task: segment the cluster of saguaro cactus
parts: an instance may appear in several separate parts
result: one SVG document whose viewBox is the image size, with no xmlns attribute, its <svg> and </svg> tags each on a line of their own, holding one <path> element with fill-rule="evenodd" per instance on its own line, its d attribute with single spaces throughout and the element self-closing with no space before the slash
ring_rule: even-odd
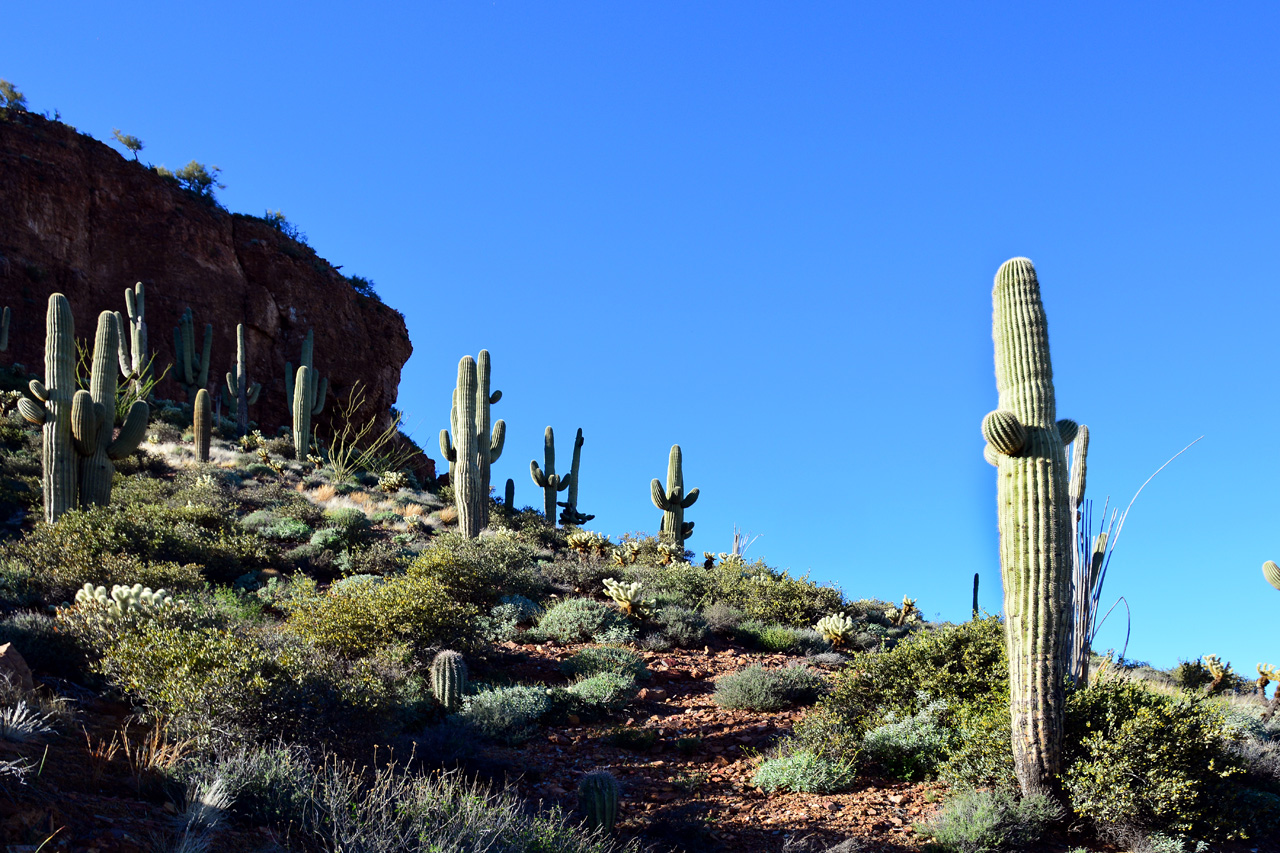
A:
<svg viewBox="0 0 1280 853">
<path fill-rule="evenodd" d="M 1065 445 L 1076 433 L 1075 423 L 1056 418 L 1046 319 L 1034 266 L 1025 257 L 1005 261 L 995 276 L 993 292 L 993 335 L 999 405 L 983 419 L 982 431 L 987 443 L 984 456 L 998 468 L 997 500 L 1010 678 L 1011 714 L 1016 775 L 1024 795 L 1051 792 L 1060 773 L 1065 702 L 1065 677 L 1071 598 L 1072 522 L 1069 511 Z"/>
<path fill-rule="evenodd" d="M 445 650 L 438 653 L 432 661 L 430 668 L 433 694 L 443 707 L 449 711 L 457 711 L 461 709 L 468 682 L 468 671 L 463 655 L 455 651 Z"/>
<path fill-rule="evenodd" d="M 174 338 L 177 382 L 187 394 L 188 401 L 194 403 L 198 390 L 207 387 L 213 334 L 212 324 L 205 323 L 203 341 L 199 356 L 196 352 L 193 310 L 188 306 L 181 317 L 179 325 L 174 328 Z"/>
<path fill-rule="evenodd" d="M 556 519 L 556 493 L 569 488 L 572 480 L 571 475 L 561 477 L 555 473 L 555 460 L 554 433 L 551 426 L 547 426 L 544 432 L 544 465 L 541 469 L 536 460 L 531 460 L 530 467 L 531 476 L 535 484 L 544 490 L 544 514 L 548 522 L 554 526 Z"/>
<path fill-rule="evenodd" d="M 694 522 L 684 522 L 684 510 L 695 503 L 700 492 L 696 487 L 685 494 L 683 481 L 681 449 L 679 445 L 673 445 L 670 451 L 666 486 L 665 491 L 660 480 L 654 478 L 651 483 L 651 493 L 653 504 L 664 512 L 660 525 L 660 539 L 677 547 L 683 552 L 685 540 L 692 534 Z"/>
<path fill-rule="evenodd" d="M 292 362 L 286 362 L 285 374 L 286 396 L 289 401 L 293 417 L 293 434 L 296 459 L 303 460 L 307 458 L 311 447 L 311 418 L 320 414 L 323 409 L 328 387 L 328 377 L 322 378 L 314 367 L 314 330 L 308 330 L 302 348 L 299 366 L 295 374 Z"/>
<path fill-rule="evenodd" d="M 570 473 L 567 500 L 558 504 L 563 509 L 560 515 L 560 524 L 566 526 L 579 526 L 594 518 L 594 514 L 584 514 L 579 512 L 577 508 L 577 495 L 580 482 L 580 461 L 581 449 L 584 443 L 582 429 L 578 428 L 575 440 Z"/>
<path fill-rule="evenodd" d="M 195 450 L 197 458 L 202 462 L 208 462 L 210 458 L 210 452 L 212 433 L 212 403 L 211 396 L 206 388 L 199 388 L 196 394 L 193 409 L 193 429 Z"/>
<path fill-rule="evenodd" d="M 469 355 L 460 360 L 451 410 L 451 429 L 440 430 L 440 450 L 450 465 L 450 479 L 453 486 L 460 532 L 473 539 L 488 523 L 488 501 L 492 463 L 500 457 L 505 443 L 506 423 L 500 419 L 491 425 L 490 406 L 501 399 L 501 391 L 490 392 L 491 364 L 488 350 L 480 350 L 478 362 Z"/>
<path fill-rule="evenodd" d="M 29 386 L 35 401 L 23 398 L 18 407 L 26 420 L 43 426 L 44 507 L 46 520 L 51 523 L 76 506 L 109 503 L 114 462 L 133 452 L 144 437 L 150 407 L 140 399 L 132 405 L 118 435 L 114 434 L 116 404 L 119 336 L 117 323 L 111 311 L 100 314 L 93 354 L 90 391 L 76 390 L 74 321 L 67 298 L 58 292 L 49 297 L 46 326 L 45 381 L 33 380 Z"/>
<path fill-rule="evenodd" d="M 149 378 L 146 374 L 150 366 L 150 357 L 148 351 L 148 335 L 145 317 L 145 290 L 142 282 L 137 282 L 134 288 L 126 288 L 125 292 L 127 323 L 119 312 L 111 312 L 118 336 L 118 367 L 124 380 L 145 384 Z"/>
<path fill-rule="evenodd" d="M 611 832 L 617 820 L 619 797 L 619 786 L 615 777 L 607 771 L 600 770 L 585 774 L 579 782 L 578 790 L 579 806 L 585 817 L 589 828 Z"/>
<path fill-rule="evenodd" d="M 261 386 L 258 382 L 250 382 L 247 375 L 247 359 L 244 324 L 237 324 L 237 353 L 236 362 L 232 370 L 225 375 L 225 394 L 229 411 L 236 419 L 239 433 L 243 435 L 247 433 L 249 423 L 248 406 L 255 405 L 259 397 Z M 302 453 L 297 458 L 304 459 L 306 453 Z"/>
</svg>

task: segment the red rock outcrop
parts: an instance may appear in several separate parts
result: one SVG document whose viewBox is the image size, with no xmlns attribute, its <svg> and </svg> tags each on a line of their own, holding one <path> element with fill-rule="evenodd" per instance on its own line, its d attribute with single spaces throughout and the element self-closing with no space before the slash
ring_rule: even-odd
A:
<svg viewBox="0 0 1280 853">
<path fill-rule="evenodd" d="M 206 322 L 214 329 L 209 381 L 217 389 L 234 362 L 236 324 L 245 323 L 250 379 L 262 383 L 261 397 L 249 414 L 268 433 L 292 421 L 284 391 L 285 362 L 297 365 L 306 331 L 315 330 L 315 366 L 331 383 L 323 425 L 333 409 L 334 395 L 346 396 L 358 379 L 367 387 L 366 415 L 386 412 L 396 401 L 401 369 L 413 351 L 402 315 L 375 298 L 360 294 L 332 265 L 259 218 L 228 213 L 69 126 L 31 114 L 7 115 L 0 109 L 0 304 L 12 307 L 10 345 L 3 362 L 23 362 L 33 373 L 42 373 L 46 303 L 50 292 L 63 292 L 71 302 L 79 338 L 92 338 L 99 311 L 125 311 L 124 290 L 138 280 L 145 283 L 149 343 L 159 366 L 174 362 L 173 330 L 186 306 L 193 309 L 198 342 Z M 156 391 L 162 396 L 184 401 L 183 393 L 169 377 Z"/>
</svg>

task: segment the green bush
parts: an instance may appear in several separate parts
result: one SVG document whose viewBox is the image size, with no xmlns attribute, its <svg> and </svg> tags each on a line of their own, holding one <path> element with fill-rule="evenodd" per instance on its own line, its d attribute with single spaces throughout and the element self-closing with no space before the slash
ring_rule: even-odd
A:
<svg viewBox="0 0 1280 853">
<path fill-rule="evenodd" d="M 560 664 L 560 670 L 571 677 L 586 678 L 601 673 L 625 673 L 635 680 L 648 680 L 651 676 L 644 660 L 639 654 L 629 649 L 612 646 L 595 646 L 581 649 Z"/>
<path fill-rule="evenodd" d="M 339 586 L 293 610 L 288 621 L 290 627 L 310 642 L 348 657 L 364 657 L 389 643 L 404 642 L 417 649 L 437 646 L 467 648 L 473 643 L 477 609 L 459 598 L 456 592 L 437 579 L 409 574 L 384 578 L 381 582 Z"/>
<path fill-rule="evenodd" d="M 665 638 L 673 645 L 679 648 L 692 648 L 703 644 L 707 639 L 709 632 L 707 620 L 694 609 L 676 605 L 660 608 L 654 617 L 654 621 Z"/>
<path fill-rule="evenodd" d="M 1229 781 L 1243 772 L 1229 749 L 1223 717 L 1210 700 L 1196 693 L 1174 697 L 1157 694 L 1134 682 L 1096 681 L 1086 689 L 1073 692 L 1068 699 L 1064 759 L 1064 786 L 1075 812 L 1103 826 L 1121 826 L 1191 835 L 1196 838 L 1231 837 L 1247 830 L 1231 812 L 1239 789 Z"/>
<path fill-rule="evenodd" d="M 841 792 L 851 787 L 856 779 L 856 773 L 852 762 L 846 760 L 827 758 L 806 749 L 786 749 L 783 755 L 763 761 L 751 779 L 751 784 L 766 791 L 784 790 L 799 793 L 828 794 Z"/>
<path fill-rule="evenodd" d="M 536 603 L 524 596 L 503 596 L 499 603 L 491 608 L 488 616 L 483 619 L 480 626 L 480 634 L 488 641 L 497 643 L 512 640 L 521 632 L 521 626 L 533 623 L 542 611 Z"/>
<path fill-rule="evenodd" d="M 863 740 L 862 756 L 876 764 L 889 776 L 907 781 L 929 778 L 935 775 L 942 760 L 946 756 L 950 738 L 948 730 L 940 723 L 938 716 L 945 708 L 945 702 L 931 702 L 916 714 L 900 718 L 892 712 L 886 716 L 884 723 L 866 733 Z"/>
<path fill-rule="evenodd" d="M 470 601 L 487 609 L 497 603 L 500 597 L 506 595 L 518 595 L 535 599 L 546 591 L 546 583 L 537 570 L 536 552 L 510 534 L 499 534 L 470 540 L 453 531 L 436 536 L 430 547 L 423 551 L 407 570 L 412 575 L 438 577 Z"/>
<path fill-rule="evenodd" d="M 711 631 L 723 635 L 731 635 L 734 631 L 747 617 L 744 611 L 725 602 L 715 602 L 703 608 L 702 615 L 706 620 Z"/>
<path fill-rule="evenodd" d="M 301 826 L 306 815 L 314 780 L 314 772 L 302 750 L 279 744 L 268 746 L 247 746 L 226 752 L 202 768 L 202 776 L 223 779 L 229 789 L 236 792 L 230 810 L 235 814 L 258 825 Z"/>
<path fill-rule="evenodd" d="M 551 709 L 551 696 L 547 688 L 531 686 L 514 686 L 497 688 L 467 697 L 460 717 L 464 722 L 483 735 L 510 744 L 517 744 L 526 740 L 535 733 L 538 720 Z"/>
<path fill-rule="evenodd" d="M 619 710 L 632 700 L 637 692 L 636 684 L 630 673 L 619 671 L 607 671 L 594 674 L 572 684 L 566 688 L 566 692 L 580 702 L 585 709 L 609 712 Z"/>
<path fill-rule="evenodd" d="M 890 712 L 910 716 L 921 710 L 920 695 L 926 695 L 953 708 L 1007 691 L 1008 673 L 1005 652 L 1003 624 L 995 616 L 956 625 L 946 625 L 936 630 L 915 633 L 884 653 L 858 652 L 834 675 L 834 689 L 822 702 L 818 710 L 833 717 L 856 743 L 844 744 L 851 752 L 856 750 L 866 732 L 880 724 Z"/>
<path fill-rule="evenodd" d="M 714 700 L 723 708 L 762 711 L 775 711 L 795 705 L 811 703 L 819 697 L 826 687 L 826 681 L 820 674 L 804 666 L 792 666 L 769 669 L 756 664 L 717 679 Z"/>
<path fill-rule="evenodd" d="M 842 596 L 838 589 L 813 583 L 807 576 L 793 577 L 786 571 L 773 569 L 760 560 L 750 564 L 732 560 L 721 562 L 710 570 L 684 564 L 629 567 L 625 579 L 639 581 L 654 594 L 669 593 L 699 610 L 718 602 L 742 610 L 748 618 L 795 627 L 810 627 L 822 616 L 842 608 Z"/>
<path fill-rule="evenodd" d="M 933 844 L 950 853 L 995 853 L 1024 850 L 1039 840 L 1048 824 L 1062 817 L 1062 808 L 1044 795 L 1038 795 L 1019 801 L 1015 795 L 1006 791 L 961 791 L 952 796 L 933 820 L 917 829 L 932 837 Z"/>
<path fill-rule="evenodd" d="M 608 637 L 618 633 L 635 632 L 627 620 L 617 609 L 595 600 L 583 598 L 570 598 L 557 603 L 544 612 L 537 624 L 537 633 L 548 639 L 564 643 L 575 643 L 592 641 L 605 642 Z"/>
<path fill-rule="evenodd" d="M 966 787 L 988 787 L 1011 791 L 1018 790 L 1012 752 L 1011 722 L 1007 687 L 995 694 L 974 700 L 949 709 L 948 715 L 953 734 L 950 748 L 939 774 L 951 784 Z"/>
</svg>

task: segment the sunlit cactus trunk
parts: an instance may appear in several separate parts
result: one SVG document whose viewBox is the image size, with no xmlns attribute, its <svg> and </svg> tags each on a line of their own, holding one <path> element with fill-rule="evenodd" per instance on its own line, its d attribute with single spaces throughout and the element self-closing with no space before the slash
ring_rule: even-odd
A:
<svg viewBox="0 0 1280 853">
<path fill-rule="evenodd" d="M 684 490 L 682 468 L 682 452 L 679 445 L 673 445 L 670 451 L 668 471 L 665 490 L 660 480 L 654 478 L 651 483 L 651 495 L 654 505 L 665 512 L 660 523 L 659 537 L 662 542 L 672 544 L 683 552 L 685 540 L 692 534 L 694 522 L 684 522 L 684 510 L 693 505 L 700 493 L 696 487 L 686 494 Z"/>
<path fill-rule="evenodd" d="M 458 426 L 455 443 L 456 458 L 453 483 L 459 530 L 466 538 L 476 538 L 483 526 L 482 522 L 487 494 L 483 491 L 477 444 L 477 436 L 474 426 L 476 422 L 476 397 L 478 385 L 476 361 L 469 355 L 463 357 L 459 363 L 457 380 Z"/>
<path fill-rule="evenodd" d="M 210 458 L 210 451 L 212 431 L 212 410 L 211 397 L 206 388 L 200 388 L 195 395 L 193 418 L 195 452 L 198 460 L 207 463 Z"/>
<path fill-rule="evenodd" d="M 985 457 L 999 468 L 997 492 L 1015 769 L 1023 794 L 1054 793 L 1061 762 L 1068 632 L 1070 625 L 1073 520 L 1069 510 L 1065 443 L 1075 436 L 1076 426 L 1072 421 L 1057 421 L 1047 334 L 1047 324 L 1034 267 L 1026 258 L 1015 258 L 1002 265 L 995 278 L 993 332 L 999 408 L 985 417 L 982 431 L 988 443 Z"/>
<path fill-rule="evenodd" d="M 555 460 L 554 433 L 551 426 L 547 426 L 544 432 L 544 465 L 541 469 L 535 460 L 531 460 L 531 477 L 537 486 L 543 490 L 544 500 L 544 514 L 549 524 L 554 527 L 556 523 L 556 492 L 566 490 L 571 484 L 571 475 L 561 477 L 555 473 Z"/>
<path fill-rule="evenodd" d="M 150 412 L 148 404 L 141 400 L 133 401 L 117 437 L 115 433 L 115 419 L 117 406 L 120 332 L 113 312 L 105 311 L 100 314 L 95 340 L 90 380 L 91 410 L 87 404 L 73 406 L 73 436 L 78 450 L 84 457 L 81 463 L 80 502 L 83 506 L 106 505 L 110 502 L 115 461 L 122 459 L 135 451 L 144 437 Z"/>
<path fill-rule="evenodd" d="M 46 521 L 51 524 L 78 504 L 79 458 L 73 445 L 72 432 L 72 415 L 73 399 L 76 395 L 74 323 L 69 303 L 62 293 L 54 293 L 49 296 L 46 323 L 45 364 L 45 381 L 33 380 L 29 385 L 36 402 L 24 397 L 18 403 L 20 413 L 29 422 L 42 425 L 43 498 Z"/>
</svg>

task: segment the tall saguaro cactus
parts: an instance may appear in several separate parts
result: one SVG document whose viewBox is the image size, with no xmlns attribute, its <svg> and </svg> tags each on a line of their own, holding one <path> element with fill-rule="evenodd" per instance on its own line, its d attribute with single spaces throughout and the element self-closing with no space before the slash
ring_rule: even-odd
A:
<svg viewBox="0 0 1280 853">
<path fill-rule="evenodd" d="M 145 375 L 149 367 L 148 336 L 145 314 L 145 290 L 142 282 L 137 282 L 134 288 L 126 288 L 125 295 L 128 322 L 117 312 L 113 312 L 113 318 L 119 338 L 118 343 L 118 357 L 119 369 L 125 379 L 144 385 L 149 378 Z"/>
<path fill-rule="evenodd" d="M 531 476 L 536 485 L 544 490 L 544 513 L 548 523 L 554 527 L 556 523 L 556 492 L 566 490 L 571 484 L 571 474 L 562 478 L 555 473 L 554 433 L 551 426 L 547 426 L 544 433 L 544 468 L 540 468 L 535 460 L 531 460 Z"/>
<path fill-rule="evenodd" d="M 1071 601 L 1072 537 L 1065 445 L 1077 433 L 1075 422 L 1056 418 L 1046 319 L 1034 266 L 1026 257 L 1005 261 L 995 276 L 993 295 L 993 334 L 999 408 L 985 416 L 981 428 L 987 444 L 984 456 L 998 468 L 997 495 L 1015 769 L 1023 794 L 1053 793 L 1061 759 Z"/>
<path fill-rule="evenodd" d="M 10 307 L 6 306 L 0 314 L 0 352 L 6 351 L 8 347 L 9 328 L 11 315 Z"/>
<path fill-rule="evenodd" d="M 296 374 L 291 362 L 287 362 L 285 372 L 286 395 L 294 416 L 293 432 L 296 458 L 300 460 L 306 459 L 311 447 L 310 430 L 311 418 L 320 414 L 323 409 L 328 386 L 328 378 L 320 378 L 314 367 L 314 330 L 309 330 L 304 340 L 299 367 Z M 307 368 L 305 382 L 299 382 L 298 378 L 304 376 L 302 367 Z"/>
<path fill-rule="evenodd" d="M 49 296 L 46 322 L 45 381 L 31 380 L 29 388 L 37 403 L 25 397 L 18 402 L 19 413 L 29 422 L 43 426 L 43 496 L 46 521 L 51 524 L 68 511 L 76 507 L 78 500 L 78 459 L 72 437 L 72 418 L 73 398 L 83 408 L 88 392 L 76 392 L 74 323 L 68 299 L 60 292 Z"/>
<path fill-rule="evenodd" d="M 150 413 L 148 403 L 137 399 L 130 408 L 118 435 L 114 433 L 118 385 L 119 332 L 113 312 L 105 311 L 100 314 L 95 340 L 90 383 L 91 406 L 78 395 L 72 406 L 73 435 L 77 451 L 84 457 L 81 463 L 80 504 L 84 506 L 109 504 L 115 462 L 134 452 L 144 437 Z"/>
<path fill-rule="evenodd" d="M 208 462 L 210 458 L 210 453 L 212 426 L 212 404 L 211 397 L 206 388 L 200 388 L 196 393 L 193 406 L 193 425 L 195 453 L 200 462 Z"/>
<path fill-rule="evenodd" d="M 232 371 L 227 373 L 225 379 L 228 398 L 228 407 L 231 413 L 237 420 L 237 428 L 242 435 L 247 433 L 249 424 L 248 407 L 257 403 L 262 388 L 259 382 L 250 383 L 247 376 L 247 361 L 245 329 L 243 324 L 237 324 L 237 359 Z M 305 451 L 297 457 L 305 460 Z"/>
<path fill-rule="evenodd" d="M 459 531 L 467 538 L 476 538 L 482 528 L 488 495 L 483 489 L 479 460 L 478 435 L 475 429 L 479 385 L 476 361 L 469 354 L 460 359 L 455 392 L 456 414 L 454 421 L 455 441 L 451 444 L 448 430 L 441 430 L 440 441 L 442 450 L 452 454 L 452 482 L 458 516 Z"/>
<path fill-rule="evenodd" d="M 575 440 L 570 473 L 567 500 L 558 504 L 563 508 L 560 517 L 560 524 L 578 526 L 594 518 L 594 515 L 580 513 L 577 508 L 577 495 L 580 482 L 580 463 L 581 449 L 584 443 L 582 428 L 578 428 Z"/>
<path fill-rule="evenodd" d="M 684 549 L 684 541 L 692 534 L 694 522 L 684 522 L 684 510 L 695 503 L 699 495 L 699 491 L 696 487 L 685 494 L 682 471 L 682 453 L 679 445 L 673 445 L 670 451 L 666 487 L 664 491 L 661 481 L 655 478 L 651 483 L 651 494 L 654 505 L 665 512 L 660 524 L 660 541 L 675 545 L 682 553 Z"/>
<path fill-rule="evenodd" d="M 198 390 L 207 387 L 213 332 L 212 324 L 205 323 L 203 342 L 199 356 L 195 351 L 195 335 L 192 309 L 188 307 L 184 311 L 179 324 L 174 330 L 174 338 L 177 381 L 187 395 L 188 401 L 194 403 Z"/>
<path fill-rule="evenodd" d="M 490 428 L 490 407 L 501 399 L 502 391 L 490 392 L 491 380 L 491 361 L 489 352 L 483 348 L 479 353 L 477 361 L 477 379 L 475 427 L 477 435 L 477 449 L 483 499 L 481 509 L 481 527 L 488 526 L 488 498 L 491 486 L 491 465 L 500 458 L 505 442 L 505 421 L 500 419 Z"/>
</svg>

